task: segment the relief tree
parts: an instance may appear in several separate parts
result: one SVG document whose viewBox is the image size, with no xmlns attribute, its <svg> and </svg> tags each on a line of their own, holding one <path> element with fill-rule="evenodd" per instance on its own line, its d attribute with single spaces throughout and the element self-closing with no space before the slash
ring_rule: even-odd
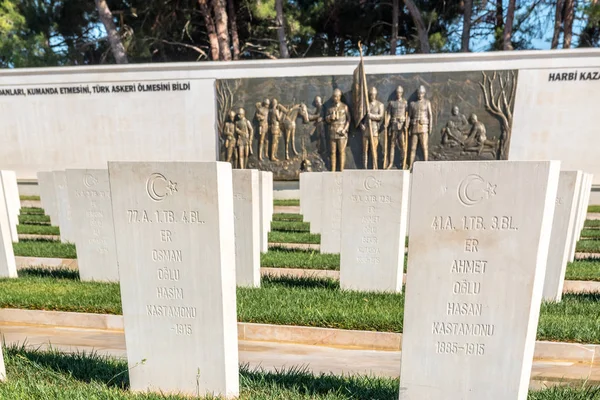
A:
<svg viewBox="0 0 600 400">
<path fill-rule="evenodd" d="M 508 159 L 508 152 L 510 143 L 513 115 L 513 109 L 515 98 L 517 81 L 515 71 L 507 72 L 493 72 L 491 77 L 486 72 L 482 72 L 482 80 L 479 84 L 482 89 L 484 97 L 485 109 L 499 120 L 501 129 L 496 158 L 500 160 Z"/>
</svg>

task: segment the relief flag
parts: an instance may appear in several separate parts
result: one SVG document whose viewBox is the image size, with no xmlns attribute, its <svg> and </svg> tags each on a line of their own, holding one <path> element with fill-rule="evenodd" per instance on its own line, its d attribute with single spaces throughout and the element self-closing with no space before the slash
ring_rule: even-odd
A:
<svg viewBox="0 0 600 400">
<path fill-rule="evenodd" d="M 367 103 L 368 99 L 366 91 L 367 84 L 366 83 L 366 77 L 364 69 L 364 65 L 362 57 L 361 58 L 359 64 L 354 71 L 352 91 L 353 109 L 353 114 L 355 123 L 355 127 L 358 127 L 365 117 L 368 110 Z"/>
</svg>

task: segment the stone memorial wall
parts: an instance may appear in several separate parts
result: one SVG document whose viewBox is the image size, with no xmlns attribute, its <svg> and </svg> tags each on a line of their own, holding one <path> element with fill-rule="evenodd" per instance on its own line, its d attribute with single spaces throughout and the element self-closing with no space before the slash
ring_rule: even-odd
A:
<svg viewBox="0 0 600 400">
<path fill-rule="evenodd" d="M 35 178 L 35 171 L 74 168 L 103 168 L 108 160 L 182 160 L 202 161 L 227 160 L 231 149 L 231 161 L 239 166 L 239 148 L 248 153 L 244 165 L 274 172 L 276 179 L 297 179 L 300 171 L 332 169 L 332 131 L 340 128 L 334 137 L 339 165 L 343 153 L 348 168 L 363 168 L 366 132 L 373 129 L 379 143 L 377 154 L 379 166 L 401 167 L 403 149 L 398 132 L 405 132 L 401 118 L 391 118 L 404 102 L 394 103 L 398 84 L 402 86 L 407 109 L 431 131 L 429 160 L 484 159 L 561 159 L 565 169 L 600 173 L 600 164 L 594 150 L 600 146 L 600 138 L 595 132 L 596 118 L 589 105 L 600 103 L 600 49 L 456 54 L 408 55 L 401 57 L 365 57 L 366 84 L 379 90 L 375 97 L 390 117 L 363 129 L 354 97 L 353 74 L 359 58 L 330 58 L 281 60 L 74 67 L 0 71 L 0 118 L 6 131 L 7 145 L 0 149 L 2 168 L 16 171 L 19 179 Z M 331 108 L 335 90 L 341 90 L 340 102 L 348 106 L 349 120 L 341 122 L 343 107 Z M 416 160 L 424 159 L 421 143 L 416 151 Z M 244 139 L 240 142 L 235 131 L 238 121 Z M 417 102 L 421 85 L 425 91 L 423 102 Z M 340 147 L 346 134 L 346 152 L 340 152 Z M 367 165 L 373 166 L 372 154 L 368 153 Z M 244 108 L 244 120 L 238 117 L 240 108 Z M 108 116 L 103 110 L 114 109 Z"/>
<path fill-rule="evenodd" d="M 154 391 L 164 393 L 179 393 L 196 396 L 211 394 L 235 397 L 239 392 L 236 310 L 236 288 L 232 172 L 229 164 L 181 162 L 175 163 L 140 162 L 136 163 L 108 163 L 118 259 L 125 334 L 131 389 L 135 391 Z"/>
<path fill-rule="evenodd" d="M 415 164 L 411 186 L 411 220 L 403 327 L 400 399 L 526 400 L 530 378 L 549 244 L 561 162 L 547 161 L 543 162 L 433 162 Z"/>
</svg>

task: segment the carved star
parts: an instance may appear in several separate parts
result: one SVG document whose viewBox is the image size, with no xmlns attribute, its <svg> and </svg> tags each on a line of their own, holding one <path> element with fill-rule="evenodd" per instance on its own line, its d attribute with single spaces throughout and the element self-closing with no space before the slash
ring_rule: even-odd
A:
<svg viewBox="0 0 600 400">
<path fill-rule="evenodd" d="M 171 195 L 178 191 L 177 187 L 177 183 L 169 180 L 167 187 L 167 191 L 168 190 L 170 195 Z"/>
<path fill-rule="evenodd" d="M 486 186 L 487 186 L 485 190 L 484 188 L 484 192 L 486 192 L 486 198 L 488 198 L 488 199 L 493 196 L 496 195 L 496 191 L 497 185 L 494 185 L 488 182 L 487 181 Z"/>
</svg>

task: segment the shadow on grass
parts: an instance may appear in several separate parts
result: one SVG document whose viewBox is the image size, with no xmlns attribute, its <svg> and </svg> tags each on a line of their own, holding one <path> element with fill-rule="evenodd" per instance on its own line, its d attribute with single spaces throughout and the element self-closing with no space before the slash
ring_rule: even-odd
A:
<svg viewBox="0 0 600 400">
<path fill-rule="evenodd" d="M 70 375 L 74 379 L 87 383 L 94 381 L 101 382 L 109 386 L 117 387 L 123 389 L 128 389 L 129 385 L 129 376 L 127 370 L 127 362 L 100 355 L 94 352 L 62 353 L 54 349 L 44 351 L 33 349 L 26 349 L 26 343 L 20 346 L 18 345 L 10 345 L 5 347 L 6 357 L 15 359 L 19 362 L 24 362 L 37 369 L 48 369 L 56 372 L 62 374 Z"/>
<path fill-rule="evenodd" d="M 281 276 L 277 277 L 267 275 L 262 278 L 262 285 L 266 287 L 271 286 L 277 286 L 301 288 L 307 289 L 314 288 L 319 288 L 331 290 L 340 290 L 339 281 L 327 278 L 306 277 Z"/>
<path fill-rule="evenodd" d="M 64 279 L 80 281 L 79 271 L 62 268 L 52 268 L 52 269 L 40 267 L 27 267 L 19 270 L 19 277 L 34 277 L 45 278 Z"/>
<path fill-rule="evenodd" d="M 589 302 L 600 302 L 600 293 L 594 292 L 583 292 L 581 293 L 567 293 L 563 295 L 562 300 L 565 301 Z"/>
<path fill-rule="evenodd" d="M 241 365 L 240 370 L 240 382 L 242 387 L 249 388 L 274 386 L 280 388 L 307 395 L 314 398 L 331 394 L 343 394 L 344 398 L 361 399 L 397 399 L 399 387 L 397 380 L 383 378 L 359 376 L 338 376 L 331 374 L 314 375 L 306 368 L 292 368 L 270 372 L 259 369 L 250 369 L 248 365 Z"/>
</svg>

